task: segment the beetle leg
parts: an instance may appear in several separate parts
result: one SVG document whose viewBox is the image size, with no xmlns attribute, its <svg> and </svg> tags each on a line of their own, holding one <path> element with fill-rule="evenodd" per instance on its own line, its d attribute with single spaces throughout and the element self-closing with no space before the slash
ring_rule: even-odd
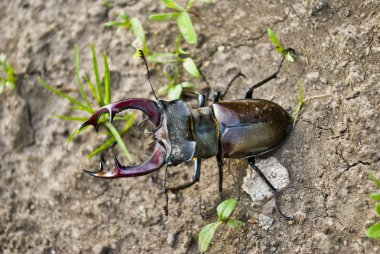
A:
<svg viewBox="0 0 380 254">
<path fill-rule="evenodd" d="M 229 89 L 232 85 L 235 80 L 239 77 L 241 77 L 246 78 L 246 77 L 243 73 L 239 71 L 230 81 L 222 94 L 220 91 L 216 91 L 214 94 L 214 103 L 218 102 L 223 99 L 226 95 Z"/>
<path fill-rule="evenodd" d="M 169 200 L 167 192 L 167 177 L 168 165 L 166 165 L 165 171 L 165 175 L 163 188 L 163 192 L 165 196 L 165 203 L 164 210 L 165 216 L 168 216 L 168 202 Z"/>
<path fill-rule="evenodd" d="M 176 187 L 168 188 L 170 190 L 174 192 L 184 189 L 185 189 L 193 185 L 198 182 L 199 182 L 200 178 L 201 164 L 201 160 L 200 158 L 196 158 L 195 160 L 194 158 L 194 167 L 193 180 L 190 182 Z"/>
<path fill-rule="evenodd" d="M 280 214 L 282 216 L 287 220 L 294 220 L 294 216 L 288 216 L 283 213 L 280 208 L 279 202 L 278 201 L 278 197 L 279 197 L 281 193 L 274 187 L 260 170 L 255 164 L 255 158 L 253 157 L 247 159 L 249 164 L 261 178 L 264 181 L 274 194 L 275 198 L 275 205 L 277 210 Z"/>
<path fill-rule="evenodd" d="M 220 154 L 218 153 L 217 157 L 216 155 L 218 165 L 218 169 L 219 181 L 218 189 L 220 198 L 222 197 L 222 190 L 223 186 L 222 188 L 223 182 L 223 160 Z"/>
<path fill-rule="evenodd" d="M 249 87 L 249 88 L 246 94 L 245 99 L 252 99 L 253 90 L 263 85 L 273 79 L 277 78 L 277 76 L 280 71 L 282 66 L 285 59 L 285 55 L 283 55 L 280 63 L 277 70 L 272 74 L 268 77 L 261 81 Z"/>
</svg>

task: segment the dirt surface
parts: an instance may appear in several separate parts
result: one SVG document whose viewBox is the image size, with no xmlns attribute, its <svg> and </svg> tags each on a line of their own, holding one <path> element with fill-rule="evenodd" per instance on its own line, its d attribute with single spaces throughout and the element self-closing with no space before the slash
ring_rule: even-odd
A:
<svg viewBox="0 0 380 254">
<path fill-rule="evenodd" d="M 94 43 L 99 53 L 109 52 L 114 100 L 134 97 L 153 98 L 145 80 L 145 70 L 141 63 L 131 57 L 134 51 L 130 44 L 134 37 L 126 30 L 117 36 L 114 29 L 104 28 L 103 23 L 116 17 L 120 9 L 141 20 L 147 32 L 148 45 L 155 51 L 168 51 L 174 43 L 177 30 L 175 22 L 153 23 L 146 18 L 151 14 L 166 10 L 160 1 L 110 1 L 114 8 L 108 9 L 99 1 L 0 1 L 0 51 L 6 54 L 15 68 L 19 78 L 17 90 L 0 94 L 0 172 L 0 253 L 198 253 L 197 236 L 203 226 L 216 220 L 214 209 L 218 203 L 217 182 L 217 165 L 214 159 L 204 160 L 200 184 L 181 192 L 169 195 L 169 217 L 164 216 L 164 197 L 160 191 L 164 169 L 148 176 L 110 181 L 96 179 L 83 174 L 81 168 L 96 169 L 99 157 L 87 160 L 88 153 L 105 139 L 91 130 L 67 144 L 67 136 L 80 124 L 63 122 L 52 115 L 74 114 L 68 102 L 50 93 L 37 82 L 39 75 L 55 87 L 76 97 L 73 46 L 78 43 L 84 73 L 91 73 L 90 41 Z M 376 0 L 336 1 L 239 1 L 218 1 L 213 5 L 195 8 L 192 15 L 200 40 L 198 46 L 189 48 L 213 90 L 222 90 L 234 74 L 240 69 L 248 78 L 238 80 L 229 93 L 228 99 L 242 98 L 248 86 L 261 80 L 274 71 L 281 58 L 266 36 L 266 28 L 271 26 L 285 45 L 296 49 L 296 62 L 285 64 L 278 78 L 255 91 L 254 96 L 272 100 L 289 110 L 295 109 L 299 81 L 303 81 L 306 97 L 328 95 L 322 98 L 308 101 L 289 140 L 272 155 L 289 170 L 292 188 L 283 195 L 281 202 L 284 213 L 297 215 L 298 220 L 288 223 L 275 212 L 273 198 L 254 206 L 250 197 L 240 189 L 247 171 L 247 162 L 236 160 L 225 160 L 224 175 L 224 197 L 240 197 L 240 203 L 233 216 L 246 222 L 246 226 L 238 230 L 226 229 L 217 233 L 208 253 L 380 253 L 380 243 L 365 237 L 366 228 L 378 219 L 373 210 L 374 203 L 367 196 L 376 189 L 366 174 L 371 170 L 380 176 L 380 95 L 380 2 Z M 148 139 L 141 128 L 135 128 L 125 137 L 136 162 L 143 161 Z M 191 164 L 169 169 L 169 184 L 186 181 L 192 174 Z M 165 82 L 158 65 L 152 65 L 152 79 L 156 90 Z M 259 218 L 274 218 L 273 225 L 266 230 L 259 223 Z M 111 168 L 113 154 L 121 154 L 117 148 L 104 154 Z M 199 82 L 198 91 L 205 88 L 204 82 Z M 119 156 L 125 165 L 128 161 Z"/>
</svg>

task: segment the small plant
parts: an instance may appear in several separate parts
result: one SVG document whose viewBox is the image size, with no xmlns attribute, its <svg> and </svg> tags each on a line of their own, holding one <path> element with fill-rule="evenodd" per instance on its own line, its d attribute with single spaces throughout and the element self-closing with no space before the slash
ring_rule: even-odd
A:
<svg viewBox="0 0 380 254">
<path fill-rule="evenodd" d="M 319 95 L 308 97 L 304 97 L 303 85 L 303 81 L 299 81 L 299 94 L 300 95 L 296 96 L 297 106 L 296 110 L 294 111 L 292 115 L 293 121 L 293 125 L 294 127 L 298 119 L 304 108 L 304 105 L 309 101 L 314 99 L 318 99 L 330 96 L 329 94 Z"/>
<path fill-rule="evenodd" d="M 275 45 L 277 49 L 277 50 L 280 54 L 284 55 L 286 59 L 290 62 L 294 62 L 294 59 L 291 54 L 289 50 L 290 49 L 287 49 L 282 45 L 277 37 L 274 33 L 271 28 L 268 28 L 267 31 L 268 31 L 268 35 L 270 39 Z"/>
<path fill-rule="evenodd" d="M 170 52 L 160 52 L 150 53 L 146 43 L 145 32 L 137 18 L 130 19 L 125 13 L 120 13 L 118 21 L 111 21 L 106 23 L 105 25 L 111 27 L 126 28 L 131 29 L 134 34 L 134 36 L 142 42 L 142 49 L 150 62 L 155 62 L 163 65 L 163 75 L 167 78 L 168 82 L 165 86 L 161 87 L 158 91 L 159 96 L 167 94 L 170 100 L 179 99 L 183 91 L 187 89 L 190 90 L 195 88 L 195 84 L 192 82 L 185 79 L 181 67 L 191 76 L 198 79 L 202 77 L 194 61 L 191 57 L 189 52 L 184 50 L 181 45 L 183 40 L 189 44 L 196 44 L 198 40 L 197 35 L 189 14 L 192 7 L 195 2 L 212 3 L 212 0 L 192 0 L 188 1 L 187 5 L 183 6 L 174 0 L 161 0 L 166 6 L 175 11 L 166 13 L 154 14 L 149 16 L 149 19 L 153 21 L 163 21 L 176 20 L 179 31 L 173 50 Z M 141 48 L 137 47 L 137 51 Z"/>
<path fill-rule="evenodd" d="M 133 31 L 134 37 L 140 39 L 138 40 L 142 42 L 142 49 L 145 55 L 149 55 L 150 54 L 149 49 L 146 42 L 146 37 L 144 29 L 141 23 L 138 18 L 129 18 L 129 17 L 125 12 L 121 12 L 118 17 L 118 20 L 114 21 L 110 21 L 106 23 L 105 24 L 106 27 L 117 27 L 117 32 L 120 32 L 121 29 L 126 28 Z"/>
<path fill-rule="evenodd" d="M 378 221 L 378 222 L 369 227 L 367 231 L 367 235 L 369 238 L 380 239 L 380 221 Z M 375 210 L 377 215 L 380 216 L 380 193 L 372 193 L 370 196 L 372 199 L 376 201 Z M 377 179 L 373 174 L 369 173 L 369 176 L 373 182 L 374 182 L 379 190 L 380 190 L 380 179 Z"/>
<path fill-rule="evenodd" d="M 91 44 L 93 65 L 96 87 L 88 76 L 84 76 L 91 92 L 92 96 L 99 106 L 101 107 L 107 104 L 111 103 L 111 85 L 110 83 L 111 79 L 108 64 L 108 59 L 106 53 L 104 53 L 104 70 L 103 87 L 102 85 L 99 73 L 98 63 L 94 46 Z M 127 114 L 122 117 L 116 116 L 114 120 L 123 120 L 127 122 L 123 129 L 119 132 L 113 124 L 109 120 L 109 115 L 105 114 L 99 119 L 99 123 L 104 124 L 109 131 L 103 133 L 110 137 L 108 140 L 89 154 L 88 159 L 99 153 L 109 148 L 116 142 L 125 156 L 131 161 L 132 159 L 130 154 L 121 136 L 129 130 L 133 122 L 135 115 L 131 114 Z M 67 99 L 73 104 L 73 110 L 86 112 L 87 114 L 92 115 L 95 111 L 90 102 L 89 98 L 84 89 L 80 75 L 79 57 L 77 44 L 75 47 L 75 58 L 76 80 L 76 84 L 84 102 L 81 102 L 67 94 L 56 89 L 49 85 L 41 78 L 39 78 L 39 82 L 46 88 L 57 95 Z M 73 116 L 59 115 L 55 117 L 65 120 L 84 122 L 89 118 L 86 116 Z M 81 130 L 78 129 L 73 132 L 68 139 L 68 143 L 78 134 L 82 132 L 85 128 Z"/>
<path fill-rule="evenodd" d="M 198 244 L 201 252 L 206 252 L 213 238 L 216 231 L 222 224 L 226 224 L 232 228 L 236 228 L 244 226 L 244 222 L 234 219 L 229 219 L 238 204 L 238 199 L 227 199 L 218 205 L 217 210 L 218 217 L 218 221 L 207 225 L 203 227 L 199 234 Z"/>
<path fill-rule="evenodd" d="M 6 87 L 13 89 L 16 87 L 16 83 L 17 79 L 14 72 L 14 69 L 7 59 L 6 55 L 2 53 L 0 53 L 0 94 L 3 92 Z"/>
</svg>

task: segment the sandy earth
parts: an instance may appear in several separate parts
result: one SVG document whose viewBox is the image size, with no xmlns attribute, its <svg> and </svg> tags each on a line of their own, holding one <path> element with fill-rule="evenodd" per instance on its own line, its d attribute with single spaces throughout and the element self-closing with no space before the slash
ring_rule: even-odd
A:
<svg viewBox="0 0 380 254">
<path fill-rule="evenodd" d="M 96 169 L 99 157 L 87 160 L 86 155 L 105 138 L 90 130 L 68 144 L 65 139 L 80 123 L 68 123 L 51 116 L 73 113 L 68 102 L 50 93 L 37 82 L 39 75 L 57 88 L 79 97 L 75 89 L 73 45 L 78 44 L 84 74 L 91 71 L 90 41 L 94 43 L 99 53 L 108 51 L 112 76 L 113 101 L 133 97 L 153 98 L 144 78 L 145 71 L 141 63 L 132 58 L 131 33 L 127 31 L 117 36 L 114 29 L 104 28 L 103 23 L 116 17 L 121 9 L 133 17 L 139 17 L 147 31 L 148 45 L 155 51 L 168 51 L 173 44 L 178 30 L 175 23 L 153 23 L 146 17 L 165 9 L 160 1 L 110 1 L 114 7 L 110 10 L 99 1 L 0 1 L 0 51 L 6 54 L 14 66 L 19 78 L 17 90 L 0 95 L 0 172 L 0 253 L 197 253 L 197 236 L 203 226 L 217 219 L 214 209 L 218 202 L 217 183 L 217 165 L 214 159 L 204 160 L 200 184 L 192 188 L 169 196 L 169 217 L 164 216 L 164 197 L 160 191 L 164 170 L 150 176 L 110 181 L 99 180 L 83 174 L 81 168 Z M 367 239 L 364 230 L 377 219 L 373 210 L 374 204 L 367 196 L 376 189 L 366 174 L 371 171 L 380 176 L 380 95 L 380 0 L 334 1 L 240 1 L 219 1 L 215 4 L 194 9 L 193 18 L 201 42 L 190 49 L 213 90 L 222 90 L 234 74 L 240 69 L 248 78 L 238 80 L 227 97 L 231 99 L 242 98 L 249 84 L 262 80 L 276 68 L 280 57 L 266 36 L 266 28 L 271 27 L 286 45 L 296 49 L 296 63 L 285 63 L 278 79 L 255 91 L 255 97 L 270 99 L 290 110 L 295 108 L 299 81 L 303 81 L 306 96 L 328 95 L 308 102 L 289 140 L 272 155 L 289 170 L 292 188 L 280 199 L 284 212 L 298 215 L 298 220 L 289 224 L 274 209 L 273 198 L 255 206 L 241 187 L 248 168 L 244 161 L 225 160 L 224 197 L 240 197 L 240 203 L 233 216 L 246 222 L 246 226 L 238 230 L 225 229 L 217 234 L 209 253 L 380 253 L 380 242 Z M 136 128 L 125 137 L 136 163 L 145 159 L 147 137 L 143 130 Z M 184 164 L 169 170 L 169 185 L 191 178 L 192 166 Z M 152 79 L 156 90 L 165 82 L 159 65 L 152 65 Z M 266 230 L 258 224 L 260 214 L 274 219 L 273 225 Z M 121 154 L 116 148 L 103 154 L 112 167 L 112 154 Z M 205 88 L 204 82 L 199 82 L 198 91 Z M 128 161 L 120 155 L 123 164 Z"/>
</svg>

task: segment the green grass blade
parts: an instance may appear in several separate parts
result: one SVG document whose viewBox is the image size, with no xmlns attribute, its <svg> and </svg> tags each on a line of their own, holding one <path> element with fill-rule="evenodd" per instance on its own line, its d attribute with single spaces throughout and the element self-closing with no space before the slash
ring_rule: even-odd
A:
<svg viewBox="0 0 380 254">
<path fill-rule="evenodd" d="M 189 15 L 186 11 L 182 11 L 178 17 L 177 22 L 179 29 L 183 36 L 186 41 L 190 44 L 196 44 L 197 42 L 197 35 Z"/>
<path fill-rule="evenodd" d="M 112 146 L 115 141 L 116 143 L 116 141 L 115 137 L 113 137 L 108 140 L 102 145 L 92 152 L 88 157 L 88 159 L 92 158 L 95 155 L 107 149 L 111 146 Z M 124 128 L 120 133 L 120 135 L 122 135 L 129 130 L 129 129 L 132 125 L 135 115 L 133 114 L 129 115 L 128 116 L 129 120 Z M 123 117 L 124 118 L 123 120 L 127 119 L 126 117 L 127 115 Z M 116 120 L 116 117 L 115 118 Z"/>
<path fill-rule="evenodd" d="M 122 119 L 125 120 L 129 118 L 129 119 L 127 123 L 123 129 L 120 133 L 122 135 L 129 130 L 132 125 L 135 118 L 135 114 L 130 114 L 128 118 Z"/>
<path fill-rule="evenodd" d="M 153 14 L 149 16 L 149 20 L 154 21 L 164 21 L 172 19 L 177 18 L 179 14 L 178 12 L 173 12 L 175 13 L 167 13 Z"/>
<path fill-rule="evenodd" d="M 104 83 L 105 97 L 106 104 L 110 104 L 111 102 L 111 95 L 110 78 L 110 73 L 109 69 L 107 56 L 105 52 L 104 55 L 104 69 L 105 73 L 104 78 Z"/>
<path fill-rule="evenodd" d="M 105 150 L 112 146 L 115 141 L 115 138 L 112 138 L 108 140 L 92 152 L 88 155 L 88 159 L 89 159 Z"/>
<path fill-rule="evenodd" d="M 81 133 L 86 130 L 86 129 L 91 127 L 92 126 L 87 126 L 82 129 L 76 129 L 69 137 L 67 141 L 69 143 L 72 141 L 75 136 Z"/>
<path fill-rule="evenodd" d="M 380 190 L 380 179 L 377 179 L 374 174 L 370 173 L 368 173 L 368 174 L 371 179 L 376 185 Z"/>
<path fill-rule="evenodd" d="M 284 54 L 286 53 L 286 51 L 271 28 L 268 28 L 267 31 L 268 31 L 268 35 L 271 41 L 275 44 L 277 49 L 279 53 Z"/>
<path fill-rule="evenodd" d="M 129 161 L 132 161 L 132 158 L 127 148 L 120 135 L 120 134 L 114 126 L 109 122 L 105 122 L 105 124 L 109 130 L 110 130 L 119 146 L 122 151 Z"/>
<path fill-rule="evenodd" d="M 91 44 L 92 56 L 94 73 L 95 75 L 95 79 L 97 88 L 98 96 L 100 102 L 100 106 L 104 106 L 104 99 L 102 87 L 100 80 L 98 64 L 95 49 L 94 44 Z"/>
<path fill-rule="evenodd" d="M 77 108 L 81 110 L 86 111 L 92 113 L 93 111 L 92 109 L 86 106 L 77 100 L 70 96 L 52 87 L 47 84 L 46 83 L 43 79 L 39 77 L 38 80 L 45 88 L 59 96 L 65 98 L 74 104 L 78 106 Z"/>
<path fill-rule="evenodd" d="M 100 106 L 100 104 L 101 104 L 99 99 L 98 96 L 96 89 L 89 77 L 86 74 L 85 78 L 88 84 L 93 95 L 93 96 Z"/>
<path fill-rule="evenodd" d="M 78 47 L 75 43 L 74 50 L 75 48 L 75 60 L 76 78 L 76 82 L 82 96 L 86 103 L 88 107 L 92 109 L 92 107 L 90 103 L 84 90 L 82 82 L 80 76 L 80 71 L 79 58 Z"/>
<path fill-rule="evenodd" d="M 61 115 L 58 115 L 54 116 L 54 117 L 65 120 L 72 121 L 79 121 L 83 122 L 87 120 L 89 118 L 85 117 L 71 116 Z"/>
<path fill-rule="evenodd" d="M 83 111 L 91 113 L 91 114 L 95 112 L 94 110 L 90 110 L 87 108 L 86 108 L 79 106 L 73 105 L 75 106 L 71 106 L 72 110 L 79 111 Z"/>
</svg>

